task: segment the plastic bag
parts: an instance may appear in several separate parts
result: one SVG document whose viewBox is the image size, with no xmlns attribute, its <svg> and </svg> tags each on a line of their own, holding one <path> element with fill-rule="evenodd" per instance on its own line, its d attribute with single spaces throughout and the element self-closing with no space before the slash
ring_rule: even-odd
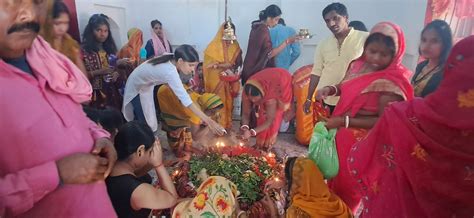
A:
<svg viewBox="0 0 474 218">
<path fill-rule="evenodd" d="M 325 126 L 325 122 L 318 122 L 314 127 L 312 136 L 310 141 L 309 148 L 309 158 L 314 161 L 323 175 L 325 179 L 329 179 L 337 175 L 339 170 L 339 163 L 337 151 L 335 141 L 336 129 L 327 130 Z"/>
</svg>

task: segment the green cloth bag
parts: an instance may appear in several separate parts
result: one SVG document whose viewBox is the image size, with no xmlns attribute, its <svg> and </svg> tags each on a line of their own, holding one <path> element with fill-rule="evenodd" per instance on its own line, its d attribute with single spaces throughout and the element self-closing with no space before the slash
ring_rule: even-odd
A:
<svg viewBox="0 0 474 218">
<path fill-rule="evenodd" d="M 314 127 L 312 136 L 310 141 L 309 148 L 309 158 L 314 161 L 323 175 L 325 179 L 330 179 L 337 175 L 339 170 L 339 163 L 337 151 L 335 141 L 335 137 L 337 129 L 333 129 L 329 130 L 325 127 L 325 122 L 318 122 Z"/>
</svg>

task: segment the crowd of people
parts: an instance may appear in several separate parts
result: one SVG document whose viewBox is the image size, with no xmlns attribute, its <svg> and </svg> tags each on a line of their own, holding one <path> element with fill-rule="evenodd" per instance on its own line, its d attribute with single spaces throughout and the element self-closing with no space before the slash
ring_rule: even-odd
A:
<svg viewBox="0 0 474 218">
<path fill-rule="evenodd" d="M 161 144 L 156 135 L 160 131 L 166 132 L 168 144 L 178 159 L 188 160 L 198 149 L 192 144 L 207 135 L 223 135 L 232 132 L 234 98 L 242 92 L 242 111 L 240 128 L 236 132 L 244 140 L 256 137 L 256 149 L 268 151 L 277 142 L 279 130 L 290 122 L 294 97 L 290 67 L 301 54 L 299 42 L 302 38 L 281 19 L 282 10 L 276 5 L 270 5 L 258 14 L 258 19 L 252 22 L 247 51 L 244 58 L 239 44 L 234 38 L 228 39 L 223 35 L 230 29 L 237 34 L 235 25 L 228 19 L 222 24 L 204 52 L 203 62 L 193 47 L 186 44 L 173 47 L 159 20 L 151 21 L 151 39 L 144 44 L 143 31 L 134 27 L 128 31 L 128 42 L 119 50 L 111 33 L 108 17 L 103 14 L 91 15 L 79 44 L 67 33 L 71 16 L 66 4 L 59 0 L 40 1 L 23 0 L 0 2 L 0 83 L 2 87 L 0 117 L 0 129 L 5 134 L 0 140 L 3 151 L 0 155 L 0 217 L 149 217 L 151 210 L 174 208 L 172 217 L 186 217 L 202 215 L 248 217 L 247 212 L 241 209 L 238 202 L 238 187 L 225 177 L 212 176 L 203 178 L 195 198 L 181 200 L 166 167 Z M 362 21 L 350 21 L 347 8 L 342 3 L 331 3 L 322 10 L 322 17 L 332 34 L 317 45 L 304 109 L 304 113 L 312 113 L 314 107 L 326 108 L 331 116 L 324 118 L 326 129 L 337 129 L 335 142 L 339 160 L 339 173 L 327 182 L 315 162 L 305 157 L 291 157 L 286 160 L 282 180 L 267 182 L 264 190 L 276 190 L 283 195 L 279 203 L 266 193 L 260 201 L 270 217 L 470 217 L 474 214 L 474 134 L 474 73 L 474 36 L 469 36 L 454 45 L 449 24 L 435 19 L 421 31 L 419 46 L 421 60 L 413 74 L 402 62 L 406 47 L 405 37 L 401 27 L 391 22 L 379 22 L 368 31 Z M 159 188 L 152 185 L 151 170 L 157 175 Z"/>
</svg>

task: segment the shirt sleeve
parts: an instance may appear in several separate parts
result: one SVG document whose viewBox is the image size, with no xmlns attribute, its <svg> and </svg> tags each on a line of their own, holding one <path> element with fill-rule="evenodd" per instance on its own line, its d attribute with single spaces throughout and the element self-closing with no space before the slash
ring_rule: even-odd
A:
<svg viewBox="0 0 474 218">
<path fill-rule="evenodd" d="M 12 173 L 0 177 L 0 217 L 11 216 L 15 217 L 31 209 L 34 205 L 36 203 L 57 188 L 59 184 L 59 175 L 55 161 L 51 161 L 28 169 L 25 169 Z"/>
<path fill-rule="evenodd" d="M 322 43 L 318 44 L 320 45 L 317 45 L 315 54 L 314 59 L 314 63 L 313 68 L 311 73 L 312 75 L 321 76 L 323 68 L 323 59 L 322 55 L 321 48 Z"/>
<path fill-rule="evenodd" d="M 193 103 L 191 98 L 185 89 L 179 77 L 178 73 L 175 69 L 174 72 L 171 72 L 167 73 L 167 83 L 173 92 L 178 98 L 181 102 L 183 106 L 187 107 L 191 105 Z"/>
<path fill-rule="evenodd" d="M 105 130 L 100 127 L 95 123 L 91 120 L 88 119 L 89 125 L 89 129 L 92 136 L 94 140 L 95 141 L 100 138 L 110 138 L 110 133 L 109 133 Z"/>
</svg>

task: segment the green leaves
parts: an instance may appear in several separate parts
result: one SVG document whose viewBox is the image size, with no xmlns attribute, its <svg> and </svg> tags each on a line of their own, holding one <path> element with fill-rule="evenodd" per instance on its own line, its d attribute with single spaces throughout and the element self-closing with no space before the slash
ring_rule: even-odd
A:
<svg viewBox="0 0 474 218">
<path fill-rule="evenodd" d="M 273 173 L 271 168 L 263 159 L 247 155 L 243 155 L 231 157 L 227 160 L 216 154 L 209 154 L 209 155 L 197 157 L 193 157 L 190 161 L 190 170 L 188 173 L 191 181 L 197 188 L 202 183 L 196 178 L 201 169 L 205 168 L 210 176 L 222 176 L 230 180 L 235 184 L 240 193 L 239 200 L 241 203 L 252 204 L 263 197 L 262 189 L 264 181 L 270 177 Z"/>
</svg>

